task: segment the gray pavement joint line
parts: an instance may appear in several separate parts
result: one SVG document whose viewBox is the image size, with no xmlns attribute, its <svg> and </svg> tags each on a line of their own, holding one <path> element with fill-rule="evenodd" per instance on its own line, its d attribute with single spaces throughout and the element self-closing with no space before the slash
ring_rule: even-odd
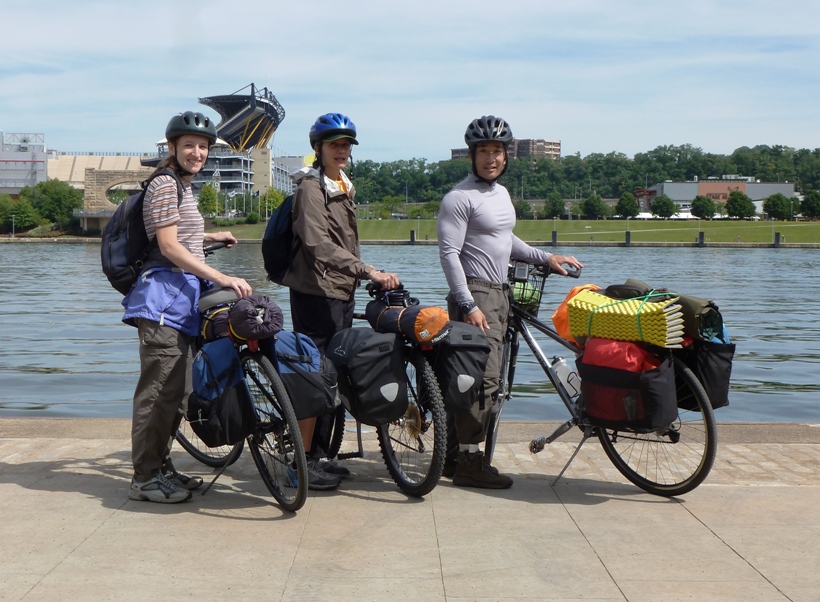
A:
<svg viewBox="0 0 820 602">
<path fill-rule="evenodd" d="M 694 520 L 702 525 L 706 529 L 719 541 L 736 555 L 740 560 L 746 564 L 766 582 L 768 583 L 786 599 L 793 602 L 793 600 L 755 566 L 750 561 L 737 551 L 734 547 L 721 537 L 708 525 L 696 515 L 678 498 L 671 498 L 681 506 Z"/>
<path fill-rule="evenodd" d="M 444 577 L 443 558 L 442 560 L 441 543 L 439 533 L 436 510 L 435 497 L 434 495 L 430 495 L 430 499 L 431 511 L 436 539 L 436 544 L 439 563 L 439 568 L 442 590 L 444 596 L 444 600 L 447 600 L 447 589 Z"/>
<path fill-rule="evenodd" d="M 560 502 L 563 509 L 593 553 L 602 567 L 622 596 L 624 600 L 630 600 L 611 572 L 606 563 L 594 546 L 569 510 L 566 504 L 556 489 L 550 485 L 556 497 Z"/>
<path fill-rule="evenodd" d="M 314 497 L 308 495 L 305 505 L 297 512 L 301 516 L 304 512 L 308 513 L 303 522 L 296 548 L 292 556 L 287 572 L 287 576 L 283 585 L 280 597 L 278 598 L 279 602 L 283 602 L 286 600 L 285 596 L 287 592 L 292 576 L 293 569 L 296 562 L 296 559 L 304 542 L 304 538 L 307 527 L 314 502 Z"/>
</svg>

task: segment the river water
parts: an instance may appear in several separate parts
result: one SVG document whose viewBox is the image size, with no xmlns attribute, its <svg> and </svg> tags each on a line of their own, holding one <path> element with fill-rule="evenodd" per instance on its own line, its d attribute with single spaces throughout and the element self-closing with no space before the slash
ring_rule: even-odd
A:
<svg viewBox="0 0 820 602">
<path fill-rule="evenodd" d="M 552 276 L 548 279 L 540 317 L 547 319 L 573 285 L 589 282 L 604 286 L 633 277 L 657 286 L 713 300 L 719 306 L 737 349 L 732 376 L 731 405 L 716 412 L 719 421 L 820 422 L 819 369 L 820 359 L 820 283 L 814 273 L 817 250 L 805 249 L 651 248 L 558 248 L 555 252 L 576 255 L 586 266 L 579 281 Z M 121 323 L 120 295 L 110 287 L 99 269 L 99 245 L 90 243 L 72 244 L 0 244 L 0 416 L 130 417 L 132 393 L 138 376 L 138 350 L 136 330 Z M 397 272 L 405 284 L 423 303 L 443 305 L 447 289 L 435 247 L 364 245 L 362 251 L 363 259 L 379 268 Z M 532 420 L 565 419 L 565 410 L 531 356 L 522 347 L 514 399 L 505 407 L 505 419 Z M 208 260 L 221 271 L 245 277 L 257 292 L 267 294 L 283 308 L 289 325 L 288 291 L 265 281 L 259 244 L 246 244 L 217 253 Z M 545 349 L 548 355 L 567 351 L 547 339 Z M 367 296 L 358 296 L 358 307 L 363 309 Z"/>
</svg>

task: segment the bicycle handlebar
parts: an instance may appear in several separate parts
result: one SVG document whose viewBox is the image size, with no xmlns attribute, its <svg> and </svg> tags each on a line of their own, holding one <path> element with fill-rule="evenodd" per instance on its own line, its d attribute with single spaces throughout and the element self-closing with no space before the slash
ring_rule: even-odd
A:
<svg viewBox="0 0 820 602">
<path fill-rule="evenodd" d="M 543 277 L 547 277 L 551 274 L 555 274 L 576 279 L 580 277 L 582 270 L 582 268 L 573 269 L 569 268 L 564 268 L 567 273 L 566 275 L 560 274 L 554 270 L 548 265 L 538 265 L 533 268 L 545 276 Z"/>
<path fill-rule="evenodd" d="M 216 250 L 224 248 L 228 245 L 224 242 L 214 242 L 202 248 L 206 257 L 212 254 Z"/>
</svg>

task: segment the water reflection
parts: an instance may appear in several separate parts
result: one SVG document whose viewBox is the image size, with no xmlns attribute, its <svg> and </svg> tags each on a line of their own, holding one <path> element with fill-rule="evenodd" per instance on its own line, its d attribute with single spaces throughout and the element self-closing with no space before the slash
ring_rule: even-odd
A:
<svg viewBox="0 0 820 602">
<path fill-rule="evenodd" d="M 820 421 L 816 377 L 820 356 L 820 323 L 815 305 L 820 289 L 813 272 L 814 249 L 560 248 L 556 252 L 576 255 L 587 266 L 580 280 L 604 286 L 633 277 L 691 295 L 713 299 L 720 307 L 738 349 L 733 370 L 731 406 L 716 413 L 722 421 Z M 138 374 L 136 330 L 121 323 L 120 296 L 110 287 L 99 269 L 99 247 L 95 244 L 0 244 L 0 326 L 4 343 L 0 348 L 0 415 L 87 416 L 129 416 L 132 394 Z M 398 273 L 412 293 L 425 303 L 442 304 L 448 289 L 439 265 L 436 247 L 364 246 L 362 252 L 364 261 Z M 527 351 L 519 359 L 517 378 L 522 382 L 504 413 L 510 419 L 563 419 L 566 412 Z M 247 244 L 217 253 L 209 259 L 216 268 L 247 278 L 257 291 L 267 294 L 282 307 L 288 324 L 290 319 L 287 290 L 265 281 L 259 244 Z M 576 282 L 551 276 L 542 305 L 541 316 L 545 320 Z M 561 348 L 548 341 L 544 344 L 547 354 L 562 353 Z M 356 297 L 362 309 L 368 300 L 361 289 Z"/>
</svg>

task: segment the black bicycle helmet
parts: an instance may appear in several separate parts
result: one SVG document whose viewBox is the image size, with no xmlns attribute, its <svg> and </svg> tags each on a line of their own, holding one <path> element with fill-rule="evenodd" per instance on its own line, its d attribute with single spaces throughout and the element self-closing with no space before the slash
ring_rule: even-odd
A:
<svg viewBox="0 0 820 602">
<path fill-rule="evenodd" d="M 506 148 L 513 140 L 513 135 L 510 127 L 504 119 L 490 115 L 473 120 L 469 125 L 465 133 L 464 139 L 468 147 L 471 149 L 480 142 L 491 142 L 495 141 L 503 143 Z"/>
<path fill-rule="evenodd" d="M 349 138 L 352 144 L 358 144 L 356 137 L 357 133 L 355 124 L 346 116 L 340 113 L 329 113 L 319 117 L 312 126 L 309 133 L 309 137 L 311 148 L 321 141 L 331 141 L 343 138 Z"/>
<path fill-rule="evenodd" d="M 209 145 L 213 145 L 217 139 L 217 132 L 216 127 L 210 118 L 198 112 L 187 111 L 173 117 L 167 125 L 165 135 L 167 140 L 174 140 L 185 134 L 202 136 L 209 141 Z"/>
</svg>

